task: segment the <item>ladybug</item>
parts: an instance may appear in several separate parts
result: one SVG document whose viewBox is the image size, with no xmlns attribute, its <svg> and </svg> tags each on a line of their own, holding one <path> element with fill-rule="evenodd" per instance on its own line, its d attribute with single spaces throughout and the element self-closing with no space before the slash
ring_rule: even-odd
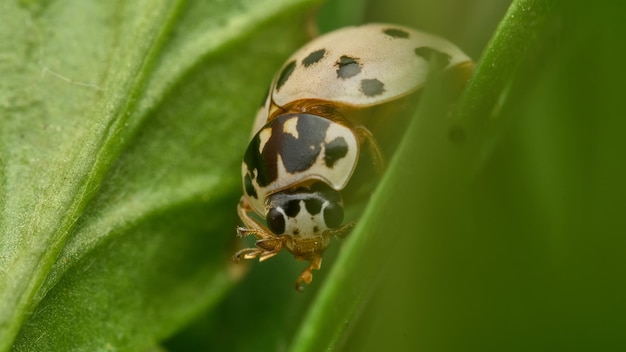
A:
<svg viewBox="0 0 626 352">
<path fill-rule="evenodd" d="M 319 37 L 308 43 L 289 58 L 275 77 L 263 105 L 257 114 L 250 141 L 242 161 L 243 195 L 238 205 L 238 214 L 245 226 L 236 228 L 239 237 L 253 235 L 257 240 L 254 248 L 244 248 L 233 256 L 234 261 L 257 258 L 261 261 L 271 258 L 284 248 L 293 254 L 296 259 L 310 261 L 296 281 L 296 289 L 302 290 L 302 284 L 312 282 L 312 271 L 321 268 L 322 255 L 333 237 L 345 237 L 356 221 L 344 222 L 344 206 L 342 191 L 348 186 L 361 159 L 362 146 L 366 146 L 372 168 L 380 174 L 384 168 L 384 156 L 372 126 L 392 123 L 389 114 L 375 108 L 392 106 L 419 91 L 426 81 L 430 69 L 436 64 L 441 69 L 452 73 L 462 83 L 468 79 L 473 67 L 471 59 L 455 46 L 442 38 L 402 26 L 387 24 L 369 24 L 360 26 L 342 28 Z"/>
</svg>

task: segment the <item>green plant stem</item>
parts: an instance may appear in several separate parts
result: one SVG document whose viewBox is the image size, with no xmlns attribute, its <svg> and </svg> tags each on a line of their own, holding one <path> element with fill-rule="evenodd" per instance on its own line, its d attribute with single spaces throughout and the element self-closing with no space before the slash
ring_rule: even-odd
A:
<svg viewBox="0 0 626 352">
<path fill-rule="evenodd" d="M 457 117 L 462 120 L 469 120 L 468 123 L 482 124 L 487 121 L 496 117 L 499 106 L 503 104 L 506 97 L 506 89 L 511 78 L 515 75 L 517 67 L 528 58 L 527 53 L 534 43 L 551 12 L 561 0 L 516 0 L 512 3 L 478 62 L 473 75 L 460 101 Z"/>
</svg>

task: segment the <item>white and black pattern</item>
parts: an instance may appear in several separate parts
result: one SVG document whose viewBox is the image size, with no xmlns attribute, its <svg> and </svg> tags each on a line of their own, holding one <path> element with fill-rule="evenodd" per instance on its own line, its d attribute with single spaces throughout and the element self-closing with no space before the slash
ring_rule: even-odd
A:
<svg viewBox="0 0 626 352">
<path fill-rule="evenodd" d="M 343 220 L 343 205 L 340 193 L 321 182 L 316 182 L 312 186 L 285 192 L 281 192 L 268 196 L 267 203 L 268 213 L 265 218 L 269 228 L 274 234 L 279 235 L 287 234 L 296 238 L 302 238 L 318 236 L 326 231 L 340 227 Z"/>
<path fill-rule="evenodd" d="M 347 184 L 356 166 L 359 153 L 359 143 L 353 132 L 347 127 L 318 116 L 306 114 L 290 114 L 278 117 L 263 127 L 252 139 L 245 154 L 242 167 L 245 194 L 251 198 L 251 204 L 263 214 L 265 196 L 286 188 L 296 186 L 304 181 L 316 179 L 328 183 L 333 189 L 340 190 Z"/>
<path fill-rule="evenodd" d="M 459 49 L 449 42 L 439 37 L 398 25 L 378 24 L 369 24 L 356 27 L 347 27 L 324 35 L 307 44 L 292 56 L 282 68 L 274 82 L 272 92 L 272 101 L 278 106 L 284 106 L 294 101 L 306 99 L 314 99 L 334 102 L 355 107 L 366 107 L 397 99 L 422 87 L 428 77 L 429 61 L 435 59 L 445 69 L 471 60 Z"/>
</svg>

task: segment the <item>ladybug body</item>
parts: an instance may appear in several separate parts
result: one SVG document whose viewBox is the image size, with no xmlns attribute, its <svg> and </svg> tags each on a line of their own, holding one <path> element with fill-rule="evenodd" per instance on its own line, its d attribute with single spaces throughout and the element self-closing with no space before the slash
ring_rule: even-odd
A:
<svg viewBox="0 0 626 352">
<path fill-rule="evenodd" d="M 424 85 L 433 59 L 442 70 L 459 72 L 457 80 L 465 80 L 471 71 L 473 63 L 461 50 L 442 38 L 397 25 L 370 24 L 361 26 L 344 28 L 324 35 L 310 42 L 288 59 L 274 79 L 264 103 L 257 114 L 249 144 L 242 163 L 243 195 L 238 207 L 239 216 L 247 227 L 237 227 L 238 236 L 254 235 L 257 239 L 256 247 L 244 249 L 235 254 L 234 260 L 258 258 L 262 261 L 275 255 L 285 248 L 298 259 L 311 262 L 296 281 L 296 288 L 301 289 L 302 282 L 311 283 L 312 270 L 320 268 L 322 255 L 333 236 L 344 237 L 354 225 L 354 221 L 343 224 L 343 205 L 342 191 L 348 185 L 359 162 L 362 146 L 366 146 L 374 169 L 380 173 L 384 167 L 384 158 L 373 130 L 376 126 L 390 124 L 393 107 Z M 265 220 L 266 225 L 250 215 L 252 212 Z"/>
</svg>

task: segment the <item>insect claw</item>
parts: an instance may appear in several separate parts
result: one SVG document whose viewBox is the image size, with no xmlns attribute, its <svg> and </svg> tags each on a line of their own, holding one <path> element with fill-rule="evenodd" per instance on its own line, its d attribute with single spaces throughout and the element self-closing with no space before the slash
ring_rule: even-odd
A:
<svg viewBox="0 0 626 352">
<path fill-rule="evenodd" d="M 233 255 L 232 260 L 236 263 L 240 261 L 242 259 L 253 259 L 260 255 L 261 251 L 257 248 L 246 248 L 241 250 L 240 250 Z"/>
<path fill-rule="evenodd" d="M 242 238 L 247 236 L 253 233 L 253 230 L 239 226 L 238 225 L 236 229 L 237 233 L 237 237 Z"/>
<path fill-rule="evenodd" d="M 303 292 L 303 287 L 302 282 L 306 283 L 307 285 L 311 283 L 313 278 L 312 270 L 319 270 L 321 266 L 322 257 L 315 257 L 310 260 L 310 264 L 303 271 L 296 281 L 295 287 L 298 292 Z"/>
</svg>

